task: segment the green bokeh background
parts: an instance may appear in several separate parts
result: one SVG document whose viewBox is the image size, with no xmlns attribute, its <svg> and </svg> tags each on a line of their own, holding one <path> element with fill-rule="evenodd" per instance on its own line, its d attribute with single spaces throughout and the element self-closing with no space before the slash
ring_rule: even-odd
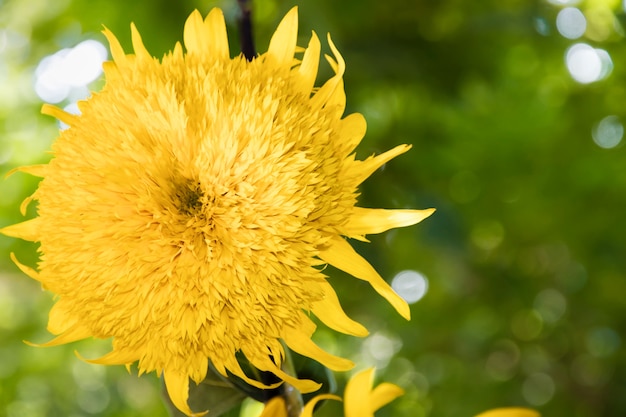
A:
<svg viewBox="0 0 626 417">
<path fill-rule="evenodd" d="M 371 237 L 371 244 L 353 243 L 388 280 L 402 270 L 417 270 L 429 279 L 428 294 L 412 306 L 412 320 L 406 323 L 368 285 L 328 268 L 346 311 L 372 331 L 365 341 L 335 334 L 320 326 L 315 339 L 329 350 L 356 359 L 359 368 L 378 365 L 377 380 L 394 382 L 406 388 L 407 394 L 379 412 L 377 416 L 414 417 L 467 417 L 492 407 L 518 405 L 536 408 L 546 417 L 626 416 L 626 359 L 622 339 L 626 329 L 626 230 L 622 218 L 626 204 L 626 148 L 621 144 L 609 150 L 597 146 L 591 135 L 609 114 L 622 124 L 626 118 L 626 17 L 619 0 L 549 1 L 308 0 L 298 1 L 259 0 L 254 2 L 256 41 L 263 52 L 278 21 L 291 6 L 300 5 L 300 45 L 306 45 L 311 30 L 331 34 L 347 63 L 345 80 L 349 112 L 362 112 L 368 121 L 368 133 L 359 149 L 360 158 L 408 142 L 414 149 L 385 166 L 362 186 L 361 206 L 411 208 L 437 207 L 437 212 L 420 225 Z M 195 7 L 205 14 L 214 6 L 222 7 L 228 20 L 233 54 L 237 53 L 236 1 L 112 0 L 0 0 L 0 175 L 19 165 L 44 162 L 58 128 L 55 121 L 38 113 L 42 103 L 33 90 L 34 70 L 42 58 L 88 38 L 104 42 L 102 23 L 111 29 L 130 51 L 130 21 L 135 21 L 150 52 L 159 57 L 181 39 L 184 19 Z M 54 298 L 25 276 L 8 259 L 12 251 L 26 264 L 36 265 L 36 245 L 0 236 L 0 417 L 70 416 L 167 416 L 160 394 L 160 381 L 152 374 L 136 378 L 136 370 L 85 364 L 73 354 L 94 358 L 107 351 L 109 341 L 85 341 L 67 346 L 42 349 L 24 345 L 23 340 L 42 342 L 50 338 L 44 327 Z M 610 76 L 584 85 L 573 80 L 565 64 L 565 50 L 580 41 L 608 51 L 614 65 Z M 21 221 L 18 204 L 35 190 L 37 180 L 19 173 L 0 183 L 0 227 Z M 588 20 L 584 37 L 573 41 L 560 35 L 554 23 L 558 12 L 568 4 L 581 8 Z M 339 405 L 320 409 L 320 416 L 338 415 Z M 319 81 L 331 73 L 325 65 Z M 341 387 L 347 375 L 338 375 Z"/>
</svg>

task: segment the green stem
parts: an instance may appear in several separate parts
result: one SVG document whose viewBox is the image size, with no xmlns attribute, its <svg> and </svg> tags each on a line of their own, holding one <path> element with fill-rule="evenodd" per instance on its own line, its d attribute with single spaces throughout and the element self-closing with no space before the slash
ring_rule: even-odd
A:
<svg viewBox="0 0 626 417">
<path fill-rule="evenodd" d="M 285 382 L 284 382 L 282 386 L 281 394 L 285 400 L 288 417 L 300 417 L 302 411 L 304 406 L 303 400 L 301 394 L 297 389 Z M 294 368 L 293 361 L 289 348 L 284 345 L 285 357 L 281 367 L 283 371 L 297 378 L 297 374 Z"/>
</svg>

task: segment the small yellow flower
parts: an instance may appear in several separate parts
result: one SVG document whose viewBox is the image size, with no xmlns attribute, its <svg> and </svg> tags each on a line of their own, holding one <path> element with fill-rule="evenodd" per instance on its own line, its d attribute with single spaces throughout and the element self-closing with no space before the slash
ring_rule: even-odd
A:
<svg viewBox="0 0 626 417">
<path fill-rule="evenodd" d="M 540 417 L 540 414 L 536 411 L 530 409 L 514 407 L 508 408 L 501 408 L 489 410 L 482 413 L 474 417 Z"/>
<path fill-rule="evenodd" d="M 409 307 L 364 259 L 355 252 L 344 237 L 365 240 L 365 235 L 414 224 L 429 216 L 433 210 L 386 210 L 355 207 L 359 185 L 383 164 L 410 149 L 406 144 L 364 160 L 356 160 L 354 152 L 367 127 L 360 113 L 343 117 L 346 99 L 343 87 L 344 60 L 328 38 L 334 58 L 327 57 L 336 75 L 314 90 L 321 45 L 314 32 L 307 48 L 297 48 L 297 11 L 294 7 L 282 20 L 271 40 L 268 51 L 249 62 L 241 56 L 230 58 L 223 12 L 214 8 L 204 20 L 197 10 L 190 15 L 184 27 L 185 53 L 180 43 L 160 60 L 149 55 L 135 26 L 131 25 L 134 54 L 126 54 L 113 34 L 105 29 L 114 61 L 105 63 L 106 84 L 102 91 L 79 103 L 80 115 L 72 115 L 46 104 L 42 111 L 69 124 L 52 147 L 53 159 L 47 164 L 16 169 L 42 178 L 38 190 L 22 204 L 23 213 L 30 200 L 38 200 L 38 218 L 0 229 L 3 234 L 41 243 L 38 271 L 13 260 L 26 273 L 58 296 L 50 313 L 48 331 L 59 336 L 42 346 L 63 344 L 91 337 L 112 339 L 112 352 L 91 363 L 128 365 L 138 361 L 139 372 L 162 372 L 173 403 L 187 415 L 194 415 L 187 405 L 189 377 L 197 383 L 204 379 L 210 362 L 221 375 L 234 374 L 256 387 L 267 387 L 244 374 L 234 354 L 240 352 L 259 370 L 270 371 L 304 392 L 314 392 L 320 384 L 295 378 L 282 372 L 283 342 L 293 350 L 337 371 L 352 368 L 351 361 L 326 353 L 310 340 L 316 327 L 307 314 L 311 312 L 329 327 L 347 334 L 366 336 L 366 329 L 346 316 L 322 269 L 327 263 L 369 283 L 408 320 Z M 304 50 L 301 60 L 294 55 Z"/>
<path fill-rule="evenodd" d="M 382 383 L 372 390 L 374 368 L 369 368 L 354 375 L 347 384 L 344 394 L 344 417 L 374 417 L 375 412 L 395 399 L 404 394 L 403 390 L 394 384 L 388 383 Z M 541 417 L 538 412 L 524 408 L 511 407 L 494 409 L 482 413 L 474 417 Z M 288 417 L 285 401 L 283 397 L 277 396 L 268 401 L 263 411 L 259 417 Z M 318 401 L 330 399 L 341 401 L 341 397 L 329 394 L 315 396 L 304 408 L 299 417 L 313 417 L 313 411 Z"/>
<path fill-rule="evenodd" d="M 381 383 L 376 388 L 372 389 L 375 368 L 370 368 L 356 374 L 351 378 L 346 386 L 344 394 L 344 417 L 374 417 L 375 412 L 395 399 L 404 394 L 403 390 L 395 384 L 387 383 Z M 277 396 L 267 403 L 262 414 L 258 417 L 287 417 L 285 402 L 282 397 Z M 317 403 L 322 400 L 332 399 L 341 401 L 341 397 L 330 394 L 323 394 L 315 397 L 305 405 L 300 417 L 313 417 L 313 411 Z"/>
</svg>

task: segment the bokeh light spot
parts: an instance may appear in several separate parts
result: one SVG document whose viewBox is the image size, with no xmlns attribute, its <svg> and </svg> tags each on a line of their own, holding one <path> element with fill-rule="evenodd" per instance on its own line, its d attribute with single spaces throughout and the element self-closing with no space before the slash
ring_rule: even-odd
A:
<svg viewBox="0 0 626 417">
<path fill-rule="evenodd" d="M 592 130 L 592 136 L 595 143 L 600 147 L 606 149 L 610 149 L 616 147 L 622 140 L 624 132 L 624 128 L 618 117 L 613 115 L 611 115 L 602 119 Z"/>
<path fill-rule="evenodd" d="M 587 44 L 583 43 L 577 43 L 567 49 L 565 57 L 568 70 L 573 79 L 579 83 L 586 84 L 598 81 L 607 77 L 612 70 L 613 64 L 609 54 L 605 50 L 594 48 Z"/>
<path fill-rule="evenodd" d="M 584 15 L 579 8 L 572 7 L 566 7 L 558 13 L 556 20 L 557 29 L 562 36 L 569 39 L 576 39 L 582 36 L 585 32 L 587 23 Z"/>
<path fill-rule="evenodd" d="M 553 379 L 548 375 L 544 373 L 537 373 L 528 377 L 524 382 L 522 388 L 522 395 L 527 402 L 534 406 L 540 406 L 545 404 L 551 400 L 555 392 L 555 385 Z"/>
<path fill-rule="evenodd" d="M 401 339 L 393 335 L 384 334 L 380 332 L 376 332 L 370 336 L 364 341 L 361 352 L 366 362 L 370 363 L 380 369 L 384 368 L 388 365 L 394 354 L 398 352 L 402 347 L 402 343 Z"/>
<path fill-rule="evenodd" d="M 607 327 L 593 328 L 587 335 L 586 340 L 586 344 L 587 348 L 592 355 L 596 357 L 605 357 L 610 355 L 616 351 L 621 344 L 621 339 L 618 333 L 612 329 Z"/>
<path fill-rule="evenodd" d="M 424 275 L 419 272 L 411 270 L 405 270 L 396 274 L 392 281 L 392 287 L 407 303 L 412 304 L 420 300 L 427 293 L 428 287 L 428 280 Z"/>
<path fill-rule="evenodd" d="M 77 403 L 81 409 L 90 414 L 99 414 L 105 410 L 109 404 L 110 400 L 110 394 L 104 383 L 101 386 L 88 389 L 79 389 L 76 396 Z"/>
<path fill-rule="evenodd" d="M 548 0 L 548 2 L 554 5 L 559 6 L 572 6 L 577 4 L 581 1 L 579 0 Z"/>
<path fill-rule="evenodd" d="M 87 40 L 80 43 L 73 48 L 65 48 L 42 59 L 35 72 L 35 91 L 42 100 L 51 103 L 58 103 L 68 98 L 73 90 L 85 91 L 87 85 L 98 78 L 102 72 L 102 63 L 108 58 L 107 50 L 103 44 L 94 40 Z"/>
<path fill-rule="evenodd" d="M 494 380 L 503 381 L 509 380 L 515 376 L 520 357 L 520 348 L 512 341 L 508 340 L 504 340 L 499 342 L 496 349 L 487 358 L 485 366 L 487 372 Z"/>
<path fill-rule="evenodd" d="M 567 300 L 559 291 L 552 289 L 545 289 L 538 294 L 535 299 L 534 304 L 535 309 L 541 317 L 545 323 L 552 324 L 560 320 L 567 308 Z"/>
<path fill-rule="evenodd" d="M 500 222 L 494 220 L 490 220 L 480 223 L 474 227 L 471 233 L 471 238 L 474 244 L 480 248 L 488 251 L 497 248 L 502 242 L 504 238 L 504 228 Z"/>
</svg>

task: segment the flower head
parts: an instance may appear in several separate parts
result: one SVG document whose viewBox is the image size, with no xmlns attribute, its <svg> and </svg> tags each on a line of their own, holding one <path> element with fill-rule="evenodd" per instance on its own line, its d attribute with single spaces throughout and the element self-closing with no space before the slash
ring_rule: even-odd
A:
<svg viewBox="0 0 626 417">
<path fill-rule="evenodd" d="M 344 417 L 374 417 L 374 413 L 397 398 L 403 395 L 404 391 L 397 385 L 390 383 L 382 383 L 372 389 L 375 369 L 370 368 L 357 373 L 351 378 L 346 386 L 344 394 Z M 474 417 L 540 417 L 539 413 L 531 409 L 515 407 L 493 409 L 482 413 Z M 267 402 L 260 417 L 287 417 L 287 410 L 286 403 L 283 397 L 277 396 Z M 313 412 L 318 402 L 324 400 L 343 400 L 338 395 L 324 394 L 315 397 L 307 403 L 300 414 L 300 417 L 314 417 Z"/>
<path fill-rule="evenodd" d="M 138 365 L 140 373 L 154 371 L 163 373 L 169 394 L 178 408 L 192 416 L 187 403 L 189 377 L 196 382 L 203 380 L 210 362 L 221 375 L 233 374 L 258 387 L 267 387 L 244 374 L 234 354 L 241 353 L 260 370 L 269 371 L 307 393 L 319 387 L 314 381 L 296 379 L 280 370 L 284 345 L 337 371 L 352 368 L 352 362 L 326 353 L 310 340 L 315 327 L 307 313 L 312 312 L 331 329 L 362 337 L 368 331 L 345 315 L 321 268 L 328 263 L 368 282 L 407 319 L 409 307 L 343 237 L 364 239 L 364 235 L 418 223 L 434 210 L 391 210 L 356 208 L 357 186 L 383 164 L 410 148 L 406 144 L 365 160 L 355 160 L 354 150 L 367 129 L 360 113 L 343 117 L 346 98 L 343 89 L 344 60 L 328 38 L 334 58 L 327 57 L 336 75 L 314 90 L 321 45 L 314 32 L 301 60 L 296 58 L 297 10 L 290 10 L 271 39 L 268 51 L 249 62 L 241 56 L 230 58 L 224 18 L 220 9 L 213 9 L 204 20 L 197 10 L 190 15 L 184 27 L 185 53 L 180 43 L 160 60 L 153 58 L 145 48 L 138 30 L 131 24 L 134 54 L 126 54 L 113 34 L 106 29 L 113 60 L 104 64 L 106 84 L 102 91 L 79 103 L 80 115 L 72 115 L 46 104 L 42 111 L 69 124 L 52 147 L 53 159 L 48 164 L 17 169 L 42 178 L 38 190 L 23 203 L 38 200 L 38 217 L 0 230 L 4 234 L 41 243 L 38 271 L 14 261 L 26 273 L 58 296 L 50 313 L 48 331 L 58 336 L 43 346 L 63 344 L 90 337 L 112 338 L 112 352 L 91 363 Z"/>
<path fill-rule="evenodd" d="M 404 391 L 396 385 L 391 383 L 382 383 L 372 389 L 375 369 L 373 367 L 359 372 L 352 377 L 346 386 L 344 394 L 344 417 L 374 417 L 375 412 L 395 399 L 404 394 Z M 277 396 L 267 403 L 260 417 L 287 417 L 285 403 L 283 397 Z M 313 412 L 316 405 L 319 401 L 328 399 L 341 400 L 338 396 L 330 394 L 323 394 L 315 397 L 305 405 L 300 417 L 313 417 Z"/>
</svg>

